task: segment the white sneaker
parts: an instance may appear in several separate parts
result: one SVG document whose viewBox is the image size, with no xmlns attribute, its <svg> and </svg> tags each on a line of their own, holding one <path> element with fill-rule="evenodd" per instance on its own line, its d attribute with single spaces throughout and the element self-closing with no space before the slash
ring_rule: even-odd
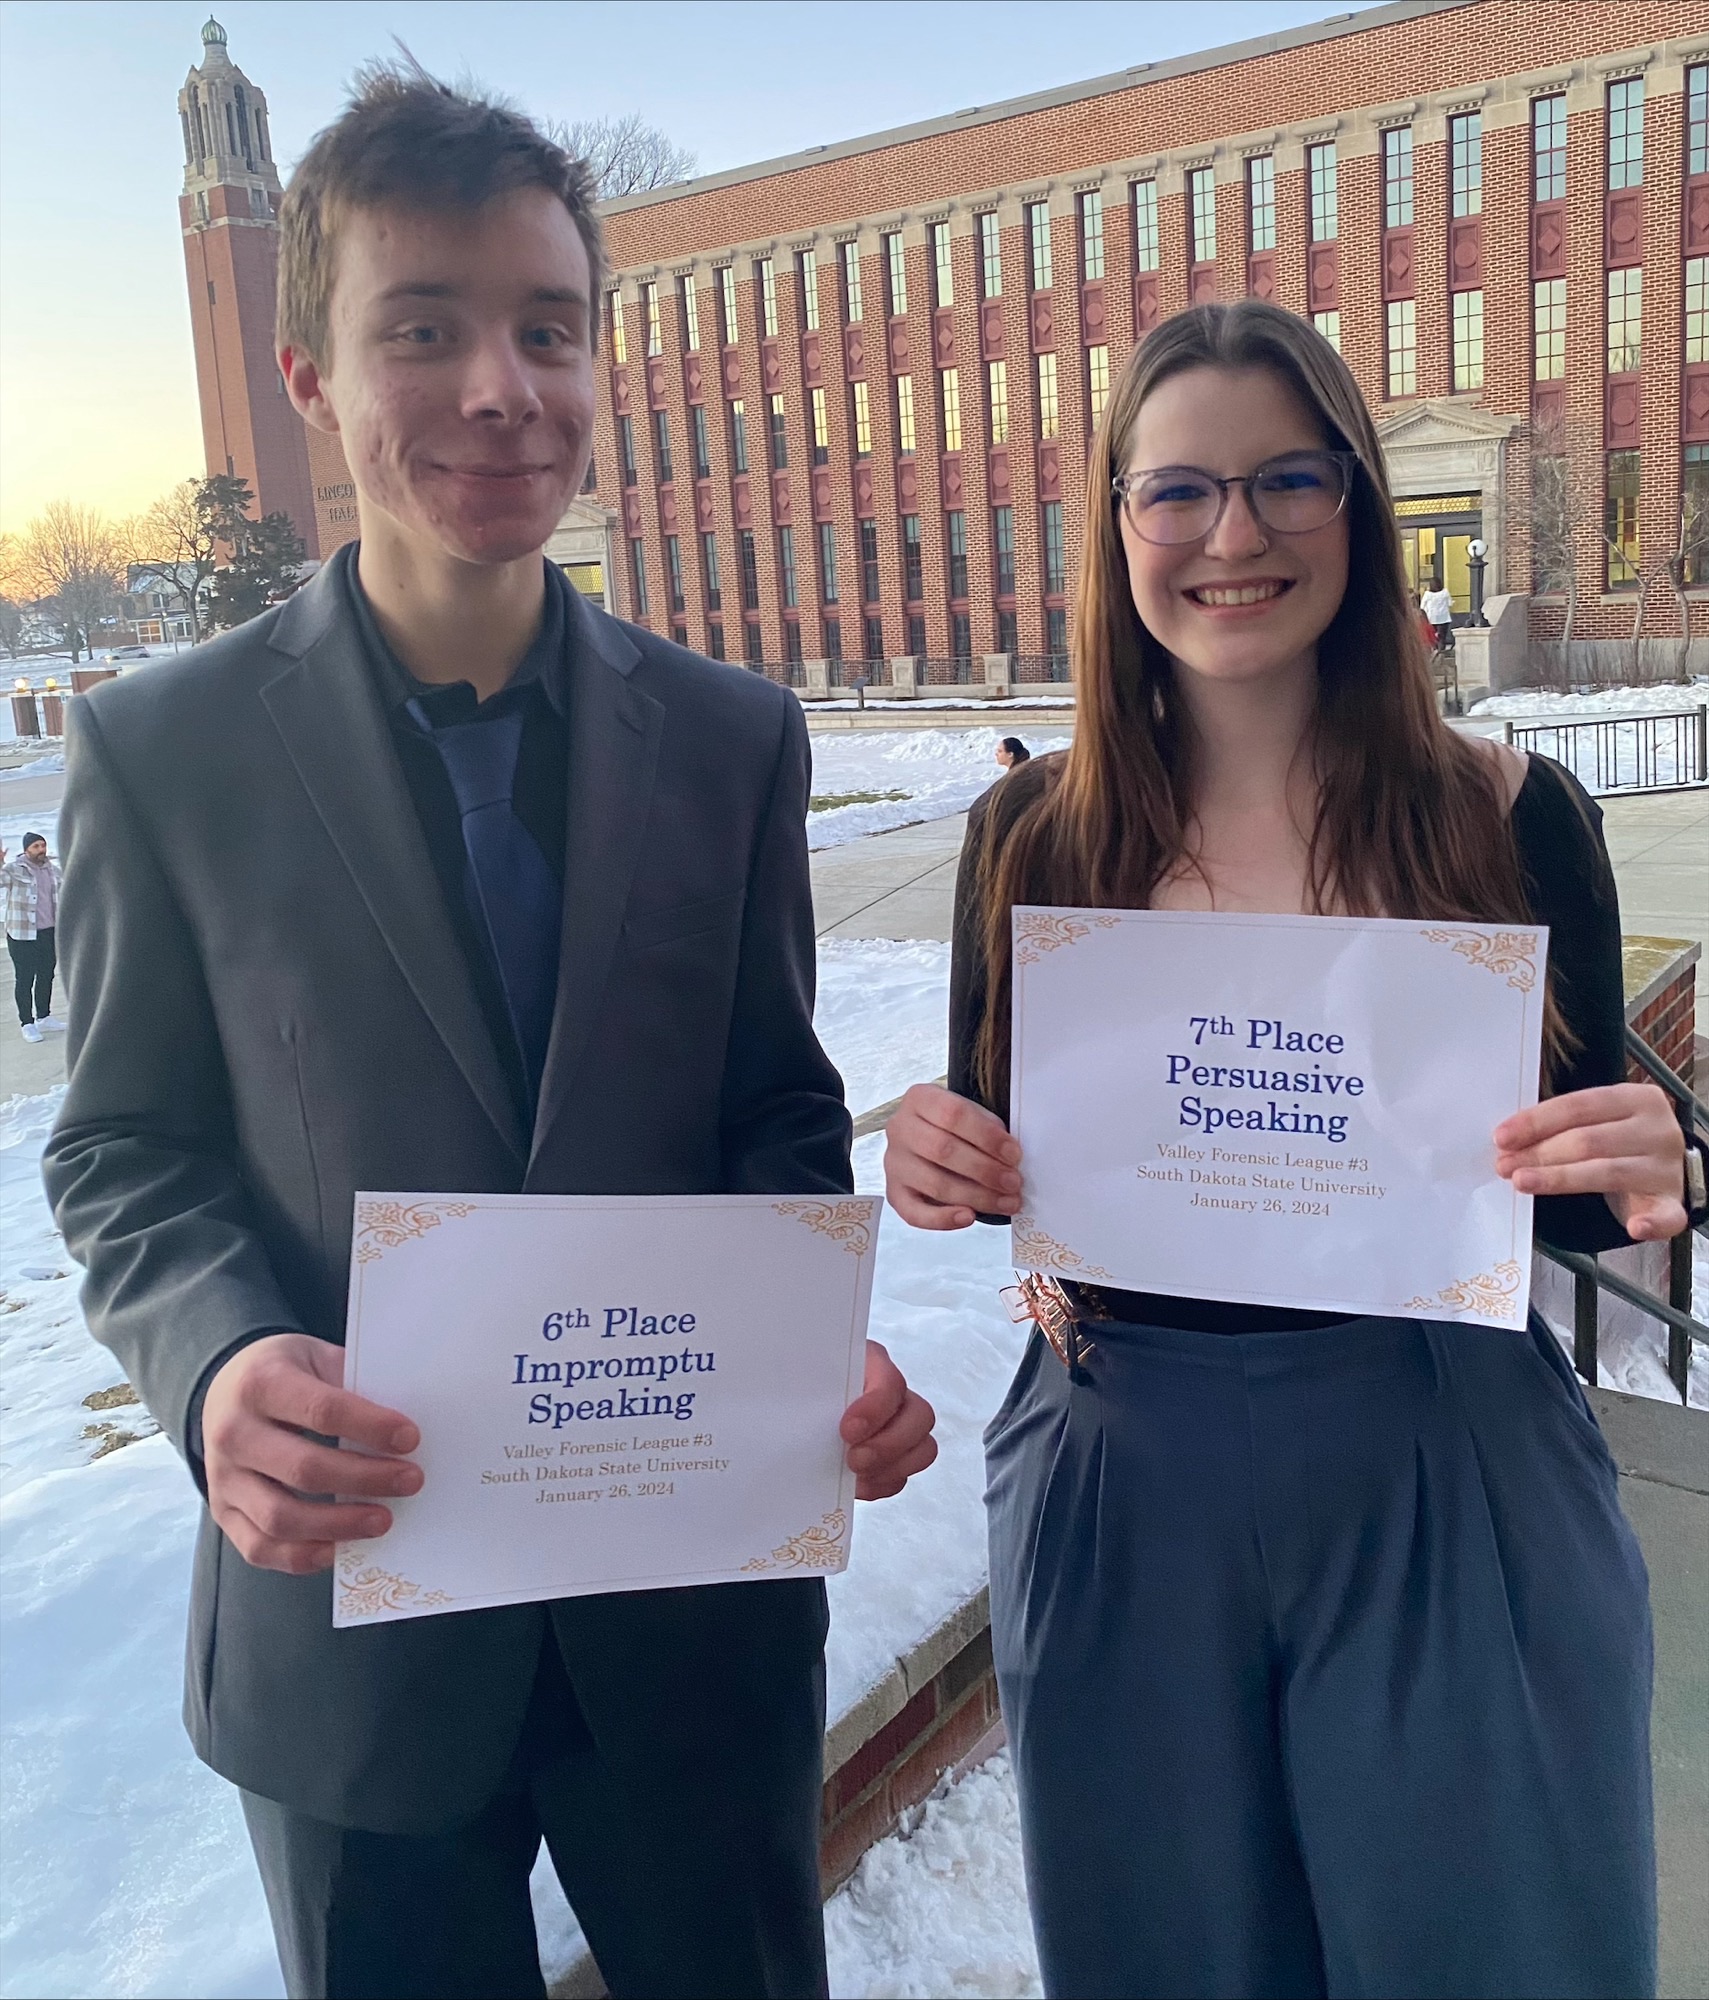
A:
<svg viewBox="0 0 1709 2000">
<path fill-rule="evenodd" d="M 68 1025 L 62 1020 L 51 1014 L 40 1018 L 34 1025 L 48 1033 L 65 1033 Z"/>
<path fill-rule="evenodd" d="M 25 1041 L 31 1043 L 40 1043 L 45 1039 L 42 1027 L 34 1022 L 21 1025 L 20 1033 Z"/>
</svg>

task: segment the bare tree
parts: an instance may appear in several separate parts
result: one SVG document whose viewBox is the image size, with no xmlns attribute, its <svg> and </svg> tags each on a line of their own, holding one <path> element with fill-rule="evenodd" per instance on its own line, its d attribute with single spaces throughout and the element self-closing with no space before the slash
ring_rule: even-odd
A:
<svg viewBox="0 0 1709 2000">
<path fill-rule="evenodd" d="M 1683 683 L 1689 678 L 1690 604 L 1686 589 L 1703 581 L 1709 572 L 1709 484 L 1689 481 L 1683 484 L 1676 546 L 1667 563 L 1667 577 L 1675 602 L 1680 631 L 1675 678 Z"/>
<path fill-rule="evenodd" d="M 205 585 L 216 570 L 221 549 L 231 547 L 241 537 L 252 498 L 245 481 L 225 474 L 203 479 L 187 479 L 156 500 L 143 514 L 127 525 L 123 535 L 124 550 L 133 579 L 152 578 L 177 595 L 190 621 L 192 640 L 199 643 L 213 629 Z"/>
<path fill-rule="evenodd" d="M 572 154 L 587 161 L 594 173 L 598 197 L 606 199 L 647 191 L 688 180 L 696 171 L 697 155 L 674 144 L 660 129 L 647 124 L 637 112 L 620 117 L 574 121 L 556 135 L 560 144 Z"/>
<path fill-rule="evenodd" d="M 123 556 L 118 534 L 104 516 L 65 500 L 50 503 L 24 530 L 18 548 L 16 571 L 23 587 L 33 601 L 51 600 L 70 641 L 74 663 L 84 648 L 92 650 L 92 635 L 99 620 L 109 612 L 120 591 Z"/>
<path fill-rule="evenodd" d="M 15 655 L 19 644 L 25 610 L 24 589 L 18 578 L 18 540 L 13 534 L 0 534 L 0 644 L 9 655 Z"/>
</svg>

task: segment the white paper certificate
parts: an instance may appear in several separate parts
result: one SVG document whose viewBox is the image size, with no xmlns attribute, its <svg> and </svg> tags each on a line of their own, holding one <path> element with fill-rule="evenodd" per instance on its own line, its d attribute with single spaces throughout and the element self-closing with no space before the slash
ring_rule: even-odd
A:
<svg viewBox="0 0 1709 2000">
<path fill-rule="evenodd" d="M 357 1194 L 344 1384 L 408 1415 L 421 1427 L 422 1492 L 392 1503 L 394 1526 L 383 1538 L 339 1545 L 333 1623 L 341 1627 L 562 1596 L 832 1572 L 847 1565 L 854 1496 L 837 1425 L 864 1380 L 864 1344 L 880 1206 L 877 1197 L 424 1195 Z"/>
<path fill-rule="evenodd" d="M 1309 1309 L 1523 1325 L 1529 1293 L 1532 1203 L 1494 1173 L 1493 1127 L 1537 1098 L 1547 930 L 1467 923 L 1018 907 L 1014 913 L 1012 1124 L 1023 1146 L 1024 1206 L 1012 1229 L 1016 1267 L 1144 1291 Z"/>
</svg>

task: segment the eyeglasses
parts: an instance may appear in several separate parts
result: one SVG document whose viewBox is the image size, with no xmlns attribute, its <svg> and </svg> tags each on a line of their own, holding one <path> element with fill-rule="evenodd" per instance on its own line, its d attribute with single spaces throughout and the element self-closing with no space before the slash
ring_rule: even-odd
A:
<svg viewBox="0 0 1709 2000">
<path fill-rule="evenodd" d="M 1251 511 L 1263 526 L 1279 534 L 1304 534 L 1329 525 L 1345 507 L 1358 458 L 1354 452 L 1313 451 L 1283 454 L 1263 462 L 1250 475 L 1223 478 L 1199 467 L 1177 466 L 1118 474 L 1112 481 L 1112 496 L 1123 508 L 1136 534 L 1152 544 L 1176 546 L 1209 537 L 1224 514 L 1231 488 L 1243 488 Z"/>
</svg>

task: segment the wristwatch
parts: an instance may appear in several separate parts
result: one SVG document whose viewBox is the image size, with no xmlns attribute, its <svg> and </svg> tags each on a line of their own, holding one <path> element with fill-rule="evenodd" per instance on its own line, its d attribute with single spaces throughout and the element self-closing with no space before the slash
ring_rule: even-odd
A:
<svg viewBox="0 0 1709 2000">
<path fill-rule="evenodd" d="M 1709 1144 L 1699 1137 L 1694 1136 L 1687 1138 L 1684 1158 L 1685 1200 L 1688 1228 L 1700 1228 L 1709 1222 Z"/>
</svg>

